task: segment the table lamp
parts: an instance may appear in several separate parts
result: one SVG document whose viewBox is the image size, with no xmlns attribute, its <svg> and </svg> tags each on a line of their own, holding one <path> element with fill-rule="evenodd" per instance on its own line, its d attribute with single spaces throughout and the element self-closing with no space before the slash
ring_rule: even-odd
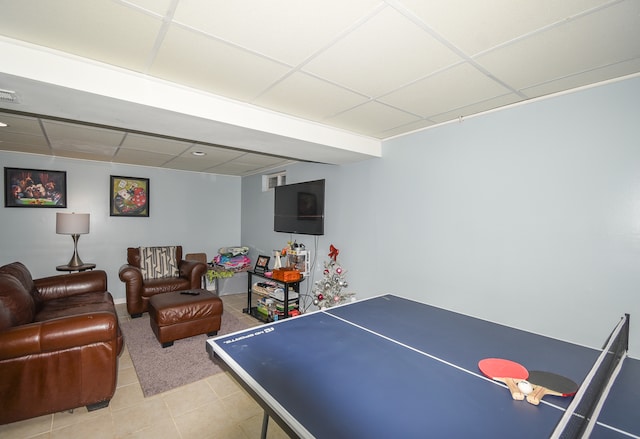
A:
<svg viewBox="0 0 640 439">
<path fill-rule="evenodd" d="M 73 256 L 68 263 L 69 267 L 78 267 L 84 264 L 78 255 L 77 248 L 77 243 L 81 234 L 88 234 L 90 226 L 90 215 L 87 213 L 56 213 L 56 233 L 71 235 L 74 243 L 74 251 Z"/>
</svg>

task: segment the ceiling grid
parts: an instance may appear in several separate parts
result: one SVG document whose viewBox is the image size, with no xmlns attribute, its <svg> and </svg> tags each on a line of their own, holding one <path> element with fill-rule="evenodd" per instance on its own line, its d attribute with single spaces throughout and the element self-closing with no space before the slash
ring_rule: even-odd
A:
<svg viewBox="0 0 640 439">
<path fill-rule="evenodd" d="M 484 2 L 469 0 L 430 1 L 416 0 L 310 0 L 278 0 L 273 2 L 206 0 L 41 0 L 37 3 L 0 0 L 0 45 L 9 58 L 0 69 L 0 91 L 15 91 L 18 100 L 0 98 L 0 120 L 10 125 L 0 129 L 0 149 L 235 175 L 259 173 L 302 160 L 338 164 L 379 156 L 383 140 L 509 105 L 640 73 L 640 0 L 488 0 Z M 107 143 L 102 130 L 112 131 L 123 137 L 121 145 Z M 52 60 L 50 71 L 36 68 L 39 58 Z M 43 129 L 50 124 L 56 124 L 55 135 Z M 141 136 L 155 137 L 157 141 L 142 141 Z M 120 79 L 105 86 L 106 77 Z M 195 149 L 206 156 L 193 156 Z"/>
</svg>

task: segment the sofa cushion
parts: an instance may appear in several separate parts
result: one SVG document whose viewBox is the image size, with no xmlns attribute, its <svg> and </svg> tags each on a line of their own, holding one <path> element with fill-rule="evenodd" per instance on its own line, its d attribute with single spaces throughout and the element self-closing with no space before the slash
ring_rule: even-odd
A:
<svg viewBox="0 0 640 439">
<path fill-rule="evenodd" d="M 53 300 L 45 302 L 40 310 L 34 317 L 34 321 L 39 322 L 60 318 L 84 314 L 89 314 L 99 312 L 109 312 L 113 313 L 115 309 L 112 297 L 109 292 L 87 292 L 66 297 L 62 300 Z"/>
<path fill-rule="evenodd" d="M 166 246 L 162 247 L 140 247 L 140 268 L 142 273 L 143 279 L 155 279 L 171 277 L 175 277 L 179 275 L 178 262 L 176 256 L 176 246 Z"/>
<path fill-rule="evenodd" d="M 0 330 L 33 322 L 35 311 L 35 303 L 30 293 L 18 279 L 12 275 L 5 272 L 0 272 Z"/>
<path fill-rule="evenodd" d="M 173 277 L 175 278 L 154 279 L 150 279 L 144 282 L 141 293 L 141 297 L 150 297 L 156 294 L 167 293 L 165 292 L 187 290 L 192 288 L 190 280 L 183 277 Z"/>
</svg>

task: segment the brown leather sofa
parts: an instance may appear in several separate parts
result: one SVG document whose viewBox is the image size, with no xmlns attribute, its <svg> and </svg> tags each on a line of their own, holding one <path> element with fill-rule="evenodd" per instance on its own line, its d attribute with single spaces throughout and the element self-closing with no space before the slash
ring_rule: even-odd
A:
<svg viewBox="0 0 640 439">
<path fill-rule="evenodd" d="M 0 425 L 30 418 L 85 406 L 90 410 L 106 407 L 115 392 L 117 379 L 117 360 L 123 346 L 123 338 L 120 330 L 112 296 L 107 290 L 107 277 L 105 272 L 100 270 L 54 276 L 33 280 L 27 268 L 19 261 L 0 267 Z"/>
<path fill-rule="evenodd" d="M 207 263 L 182 259 L 182 246 L 176 246 L 176 258 L 180 275 L 173 277 L 166 277 L 155 279 L 144 279 L 141 268 L 140 248 L 127 248 L 127 263 L 119 269 L 119 278 L 125 283 L 127 310 L 132 318 L 140 317 L 144 312 L 148 312 L 149 299 L 155 294 L 201 288 L 203 278 L 207 270 Z"/>
</svg>

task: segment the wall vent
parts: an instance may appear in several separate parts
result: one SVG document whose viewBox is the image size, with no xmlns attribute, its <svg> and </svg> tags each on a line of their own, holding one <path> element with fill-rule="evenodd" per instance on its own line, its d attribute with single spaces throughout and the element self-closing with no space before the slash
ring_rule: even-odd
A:
<svg viewBox="0 0 640 439">
<path fill-rule="evenodd" d="M 15 92 L 13 91 L 8 90 L 0 89 L 0 102 L 13 103 L 18 103 L 18 98 Z"/>
<path fill-rule="evenodd" d="M 286 185 L 286 171 L 282 171 L 277 173 L 265 175 L 262 176 L 262 190 L 263 192 L 271 190 L 277 186 Z"/>
</svg>

